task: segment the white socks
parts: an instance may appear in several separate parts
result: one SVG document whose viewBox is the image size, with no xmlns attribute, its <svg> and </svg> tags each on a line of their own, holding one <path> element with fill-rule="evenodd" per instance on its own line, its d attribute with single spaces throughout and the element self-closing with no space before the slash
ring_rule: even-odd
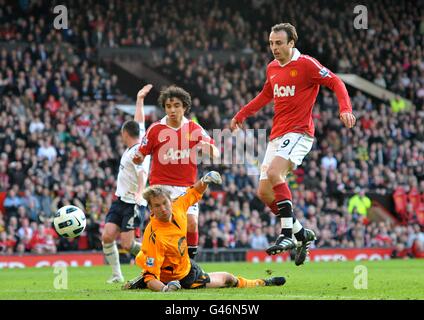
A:
<svg viewBox="0 0 424 320">
<path fill-rule="evenodd" d="M 297 218 L 296 220 L 293 224 L 292 231 L 293 229 L 293 234 L 295 234 L 299 232 L 303 227 Z"/>
<path fill-rule="evenodd" d="M 119 253 L 117 245 L 115 241 L 112 243 L 102 243 L 103 245 L 103 252 L 105 256 L 107 262 L 112 268 L 113 275 L 122 276 L 122 274 L 119 259 Z"/>
</svg>

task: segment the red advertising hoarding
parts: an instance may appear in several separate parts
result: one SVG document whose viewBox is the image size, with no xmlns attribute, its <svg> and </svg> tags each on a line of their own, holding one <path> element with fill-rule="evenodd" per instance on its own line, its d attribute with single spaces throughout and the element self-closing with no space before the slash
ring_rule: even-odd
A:
<svg viewBox="0 0 424 320">
<path fill-rule="evenodd" d="M 46 255 L 24 255 L 20 256 L 16 255 L 0 255 L 0 269 L 5 268 L 17 268 L 36 267 L 40 267 L 79 266 L 83 266 L 90 267 L 96 265 L 104 265 L 104 254 L 100 252 L 98 253 L 73 253 L 65 254 L 67 253 Z"/>
<path fill-rule="evenodd" d="M 391 248 L 362 248 L 346 249 L 341 248 L 337 249 L 310 249 L 309 260 L 317 262 L 322 261 L 349 261 L 372 260 L 385 260 L 390 258 L 390 255 L 393 249 Z M 246 260 L 250 262 L 283 262 L 289 260 L 289 254 L 286 252 L 282 254 L 271 256 L 267 255 L 265 251 L 249 250 L 246 255 Z"/>
</svg>

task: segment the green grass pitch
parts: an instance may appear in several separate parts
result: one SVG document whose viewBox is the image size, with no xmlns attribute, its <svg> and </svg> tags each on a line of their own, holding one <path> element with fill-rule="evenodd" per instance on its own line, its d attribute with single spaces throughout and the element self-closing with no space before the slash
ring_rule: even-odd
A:
<svg viewBox="0 0 424 320">
<path fill-rule="evenodd" d="M 285 285 L 281 287 L 236 288 L 181 290 L 174 293 L 155 293 L 148 290 L 128 291 L 121 291 L 120 285 L 109 285 L 105 283 L 111 271 L 109 266 L 84 267 L 67 267 L 67 289 L 54 289 L 55 278 L 59 275 L 54 273 L 54 268 L 0 269 L 0 299 L 37 299 L 45 300 L 49 299 L 62 300 L 71 299 L 98 300 L 102 299 L 117 300 L 121 299 L 130 300 L 137 299 L 142 300 L 157 299 L 176 300 L 258 300 L 347 299 L 358 299 L 363 300 L 380 299 L 424 299 L 424 259 L 421 260 L 405 260 L 342 262 L 322 262 L 308 263 L 297 268 L 293 262 L 279 263 L 199 263 L 206 272 L 219 271 L 226 271 L 249 278 L 263 278 L 268 276 L 267 270 L 271 270 L 273 275 L 281 275 L 286 277 L 287 281 Z M 134 277 L 140 272 L 137 266 L 124 265 L 122 269 L 126 279 Z M 362 289 L 355 288 L 355 284 L 362 285 Z"/>
</svg>

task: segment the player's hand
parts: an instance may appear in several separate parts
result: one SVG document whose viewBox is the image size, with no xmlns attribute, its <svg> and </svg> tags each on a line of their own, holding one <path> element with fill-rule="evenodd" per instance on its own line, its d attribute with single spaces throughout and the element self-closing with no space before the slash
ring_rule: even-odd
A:
<svg viewBox="0 0 424 320">
<path fill-rule="evenodd" d="M 240 122 L 234 118 L 231 120 L 230 127 L 231 131 L 234 131 L 238 129 L 243 129 L 243 125 L 242 122 Z"/>
<path fill-rule="evenodd" d="M 141 204 L 144 199 L 142 193 L 135 193 L 134 196 L 136 203 L 139 206 L 141 206 Z"/>
<path fill-rule="evenodd" d="M 219 172 L 215 171 L 211 171 L 207 173 L 201 179 L 203 183 L 208 184 L 212 183 L 217 184 L 222 184 L 222 179 Z"/>
<path fill-rule="evenodd" d="M 171 292 L 176 291 L 180 289 L 181 289 L 181 285 L 179 281 L 177 280 L 170 282 L 162 288 L 162 292 Z"/>
<path fill-rule="evenodd" d="M 138 150 L 137 151 L 133 157 L 132 160 L 135 165 L 139 165 L 143 163 L 144 158 L 143 154 Z"/>
<path fill-rule="evenodd" d="M 346 112 L 341 114 L 340 115 L 340 119 L 347 128 L 351 128 L 355 125 L 356 121 L 356 117 L 352 114 L 354 113 Z"/>
<path fill-rule="evenodd" d="M 142 89 L 138 91 L 137 96 L 137 100 L 143 100 L 149 92 L 153 86 L 150 84 L 146 84 L 148 85 L 145 85 Z"/>
</svg>

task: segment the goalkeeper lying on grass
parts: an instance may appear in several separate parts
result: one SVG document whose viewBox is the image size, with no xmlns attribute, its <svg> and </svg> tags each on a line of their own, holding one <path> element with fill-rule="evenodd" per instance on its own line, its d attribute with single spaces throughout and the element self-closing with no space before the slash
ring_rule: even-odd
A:
<svg viewBox="0 0 424 320">
<path fill-rule="evenodd" d="M 284 277 L 275 277 L 268 279 L 260 279 L 250 280 L 235 276 L 227 272 L 218 272 L 206 273 L 188 256 L 186 239 L 187 225 L 187 216 L 186 212 L 188 208 L 199 201 L 210 183 L 222 184 L 221 175 L 215 171 L 211 171 L 189 188 L 186 193 L 172 202 L 169 191 L 158 185 L 147 188 L 143 193 L 151 212 L 151 219 L 144 232 L 141 250 L 136 257 L 136 264 L 143 269 L 142 274 L 124 285 L 122 289 L 139 289 L 148 288 L 154 291 L 174 291 L 181 288 L 189 289 L 193 288 L 248 287 L 278 285 L 282 285 L 286 282 Z"/>
</svg>

